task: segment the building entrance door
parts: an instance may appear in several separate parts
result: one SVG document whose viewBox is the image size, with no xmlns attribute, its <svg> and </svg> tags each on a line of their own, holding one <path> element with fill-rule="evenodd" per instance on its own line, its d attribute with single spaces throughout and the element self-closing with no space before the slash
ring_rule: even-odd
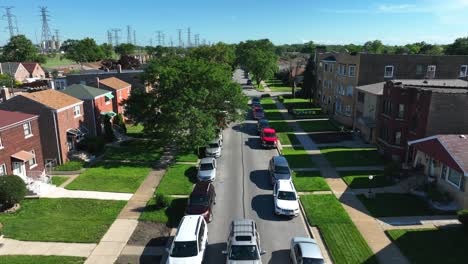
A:
<svg viewBox="0 0 468 264">
<path fill-rule="evenodd" d="M 26 176 L 25 163 L 23 162 L 13 162 L 12 165 L 13 170 L 13 174 L 19 176 L 26 182 Z"/>
</svg>

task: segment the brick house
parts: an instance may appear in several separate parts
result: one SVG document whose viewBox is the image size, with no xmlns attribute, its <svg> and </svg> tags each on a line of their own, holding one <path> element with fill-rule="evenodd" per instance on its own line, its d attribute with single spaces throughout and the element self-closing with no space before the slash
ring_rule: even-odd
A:
<svg viewBox="0 0 468 264">
<path fill-rule="evenodd" d="M 468 140 L 466 135 L 436 135 L 408 142 L 408 147 L 413 149 L 411 158 L 413 167 L 423 167 L 423 172 L 429 182 L 435 182 L 438 188 L 450 194 L 461 208 L 468 209 L 468 186 L 467 182 L 468 172 Z"/>
<path fill-rule="evenodd" d="M 41 140 L 43 157 L 46 163 L 49 162 L 61 164 L 69 160 L 69 153 L 76 148 L 77 143 L 82 139 L 88 130 L 84 124 L 83 110 L 83 101 L 58 91 L 51 89 L 32 93 L 27 93 L 15 96 L 0 105 L 0 109 L 14 111 L 19 111 L 31 114 L 39 115 L 39 126 L 41 133 Z"/>
<path fill-rule="evenodd" d="M 121 104 L 125 100 L 129 98 L 131 92 L 132 86 L 128 83 L 121 80 L 115 77 L 111 77 L 106 79 L 98 80 L 97 88 L 106 90 L 111 91 L 113 96 L 114 96 L 113 101 L 113 111 L 117 114 L 125 115 L 125 106 Z"/>
<path fill-rule="evenodd" d="M 30 74 L 29 77 L 31 78 L 44 79 L 46 76 L 46 74 L 44 70 L 40 65 L 39 63 L 31 62 L 27 63 L 23 62 L 24 63 L 21 63 L 24 67 L 29 73 Z"/>
<path fill-rule="evenodd" d="M 378 118 L 380 113 L 384 84 L 384 82 L 360 86 L 356 87 L 357 95 L 356 97 L 353 127 L 353 130 L 358 132 L 362 139 L 366 142 L 370 143 L 375 144 L 377 140 L 377 126 Z"/>
<path fill-rule="evenodd" d="M 38 177 L 44 173 L 44 163 L 40 134 L 38 115 L 10 111 L 0 110 L 0 176 L 7 175 L 18 175 L 26 182 L 30 179 Z"/>
<path fill-rule="evenodd" d="M 92 136 L 102 135 L 104 130 L 104 116 L 107 115 L 111 117 L 117 115 L 113 111 L 113 99 L 114 97 L 110 91 L 96 88 L 80 84 L 75 84 L 70 86 L 69 86 L 64 90 L 62 92 L 69 95 L 84 101 L 84 122 L 90 133 Z"/>
<path fill-rule="evenodd" d="M 101 70 L 88 70 L 80 73 L 67 74 L 64 81 L 65 82 L 64 86 L 75 84 L 84 84 L 90 86 L 97 87 L 97 79 L 106 79 L 112 77 L 114 77 L 132 85 L 132 89 L 137 89 L 146 92 L 152 91 L 152 87 L 149 83 L 142 81 L 141 76 L 144 70 L 111 70 L 107 71 Z"/>
<path fill-rule="evenodd" d="M 407 142 L 438 134 L 465 134 L 468 130 L 468 81 L 454 79 L 456 80 L 397 80 L 389 81 L 384 85 L 382 101 L 378 122 L 378 133 L 377 144 L 380 152 L 386 156 L 395 160 L 405 160 Z"/>
<path fill-rule="evenodd" d="M 16 62 L 3 62 L 5 63 L 0 63 L 0 74 L 8 74 L 11 76 L 13 76 L 16 81 L 22 82 L 26 81 L 27 78 L 29 78 L 30 74 L 26 68 L 20 63 Z"/>
<path fill-rule="evenodd" d="M 356 87 L 396 79 L 467 79 L 468 73 L 468 56 L 461 55 L 453 56 L 409 55 L 383 54 L 354 53 L 340 52 L 342 53 L 327 52 L 322 52 L 323 50 L 317 49 L 315 54 L 316 72 L 317 81 L 316 86 L 317 90 L 315 94 L 317 100 L 321 105 L 325 112 L 328 112 L 332 118 L 346 126 L 352 127 L 354 123 L 355 106 L 357 94 L 355 91 Z"/>
</svg>

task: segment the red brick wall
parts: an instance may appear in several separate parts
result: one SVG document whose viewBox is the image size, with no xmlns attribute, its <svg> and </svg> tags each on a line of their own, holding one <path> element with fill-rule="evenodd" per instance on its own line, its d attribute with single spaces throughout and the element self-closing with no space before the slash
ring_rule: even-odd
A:
<svg viewBox="0 0 468 264">
<path fill-rule="evenodd" d="M 105 95 L 96 99 L 95 100 L 95 106 L 96 126 L 98 135 L 102 135 L 103 132 L 101 128 L 101 124 L 103 120 L 103 116 L 101 116 L 101 112 L 107 112 L 114 111 L 113 107 L 114 103 L 114 99 L 110 99 L 106 105 L 106 103 L 105 99 L 106 99 Z"/>
<path fill-rule="evenodd" d="M 0 131 L 0 136 L 2 140 L 3 147 L 0 151 L 0 165 L 5 164 L 7 170 L 7 174 L 12 174 L 12 162 L 11 155 L 12 155 L 20 151 L 29 151 L 33 150 L 35 151 L 37 167 L 30 168 L 29 163 L 25 161 L 26 174 L 27 176 L 30 170 L 37 171 L 44 171 L 44 160 L 42 150 L 41 139 L 40 137 L 39 122 L 37 118 L 30 121 L 33 136 L 25 138 L 23 127 L 24 122 L 21 123 L 15 126 L 2 131 Z"/>
<path fill-rule="evenodd" d="M 125 100 L 129 98 L 131 90 L 131 87 L 127 87 L 129 88 L 124 88 L 118 91 L 117 92 L 117 112 L 115 113 L 119 113 L 123 115 L 125 114 L 125 108 L 121 103 Z"/>
<path fill-rule="evenodd" d="M 80 104 L 81 115 L 74 118 L 73 107 L 68 108 L 57 113 L 57 121 L 58 119 L 57 125 L 58 125 L 60 148 L 62 156 L 62 162 L 68 161 L 68 154 L 69 152 L 67 148 L 67 135 L 66 131 L 70 129 L 76 129 L 80 127 L 80 124 L 84 122 L 84 113 L 83 104 Z"/>
</svg>

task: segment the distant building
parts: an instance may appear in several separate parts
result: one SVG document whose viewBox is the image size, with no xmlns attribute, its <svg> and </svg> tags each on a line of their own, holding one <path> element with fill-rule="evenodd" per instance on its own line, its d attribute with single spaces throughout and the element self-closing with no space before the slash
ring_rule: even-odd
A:
<svg viewBox="0 0 468 264">
<path fill-rule="evenodd" d="M 21 63 L 23 65 L 30 75 L 29 74 L 29 78 L 42 79 L 46 78 L 46 74 L 44 70 L 40 65 L 41 64 L 33 62 L 29 63 L 23 63 L 25 62 Z"/>
<path fill-rule="evenodd" d="M 24 82 L 30 77 L 30 73 L 28 71 L 21 63 L 15 62 L 3 62 L 5 63 L 0 63 L 0 74 L 8 74 L 13 77 L 16 81 L 23 82 Z"/>
<path fill-rule="evenodd" d="M 381 83 L 370 84 L 356 87 L 357 94 L 355 104 L 354 121 L 353 126 L 353 130 L 359 133 L 363 140 L 369 143 L 376 143 L 377 137 L 377 124 L 381 106 L 381 102 L 385 82 L 379 82 Z"/>
</svg>

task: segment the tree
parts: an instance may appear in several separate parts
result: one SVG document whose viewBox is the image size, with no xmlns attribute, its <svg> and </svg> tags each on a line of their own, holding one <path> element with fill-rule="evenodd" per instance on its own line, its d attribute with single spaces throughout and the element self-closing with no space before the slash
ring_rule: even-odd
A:
<svg viewBox="0 0 468 264">
<path fill-rule="evenodd" d="M 370 53 L 381 54 L 385 51 L 385 47 L 381 41 L 379 40 L 376 40 L 372 41 L 367 41 L 364 45 L 364 50 Z"/>
<path fill-rule="evenodd" d="M 115 52 L 120 55 L 129 55 L 135 52 L 136 46 L 130 43 L 123 43 L 115 47 Z"/>
<path fill-rule="evenodd" d="M 232 81 L 232 71 L 228 65 L 198 59 L 188 56 L 182 57 L 174 56 L 162 57 L 157 61 L 151 61 L 143 74 L 143 79 L 151 84 L 154 88 L 151 92 L 145 93 L 139 90 L 133 90 L 129 99 L 125 101 L 126 107 L 126 114 L 135 122 L 144 125 L 145 131 L 179 147 L 183 150 L 192 150 L 197 147 L 203 146 L 215 137 L 215 130 L 221 117 L 228 122 L 239 120 L 245 112 L 239 110 L 245 109 L 247 105 L 247 98 L 243 96 L 241 87 Z"/>
<path fill-rule="evenodd" d="M 236 51 L 237 59 L 238 63 L 245 69 L 253 73 L 256 80 L 258 84 L 263 80 L 272 77 L 274 73 L 279 69 L 277 64 L 278 58 L 275 52 L 275 48 L 273 44 L 267 39 L 262 40 L 249 40 L 245 42 L 241 42 L 237 47 Z"/>
<path fill-rule="evenodd" d="M 0 88 L 4 86 L 7 87 L 9 87 L 14 86 L 15 82 L 14 78 L 8 74 L 0 74 Z"/>
<path fill-rule="evenodd" d="M 465 38 L 457 38 L 454 42 L 454 43 L 447 45 L 446 50 L 445 50 L 447 55 L 468 55 L 468 37 L 463 37 Z"/>
<path fill-rule="evenodd" d="M 19 176 L 13 175 L 8 175 L 0 177 L 0 210 L 8 209 L 15 205 L 23 200 L 25 196 L 27 191 L 25 183 Z"/>
<path fill-rule="evenodd" d="M 105 58 L 105 54 L 101 47 L 97 45 L 94 39 L 90 38 L 86 38 L 81 40 L 68 40 L 64 42 L 63 47 L 65 53 L 65 57 L 78 63 L 87 62 L 92 62 L 100 60 Z"/>
<path fill-rule="evenodd" d="M 112 59 L 114 56 L 114 51 L 112 45 L 107 43 L 104 43 L 100 45 L 100 47 L 103 53 L 105 59 Z"/>
<path fill-rule="evenodd" d="M 40 55 L 38 49 L 34 46 L 32 42 L 23 35 L 17 35 L 12 37 L 8 43 L 3 47 L 3 54 L 1 58 L 2 61 L 25 62 L 34 61 L 45 62 L 45 57 Z"/>
<path fill-rule="evenodd" d="M 304 97 L 309 98 L 311 103 L 312 102 L 312 98 L 315 98 L 317 90 L 316 83 L 316 76 L 315 67 L 316 65 L 314 60 L 314 56 L 310 56 L 307 62 L 306 67 L 304 73 L 304 78 L 302 90 L 304 91 Z"/>
<path fill-rule="evenodd" d="M 229 45 L 221 42 L 217 43 L 217 44 L 210 46 L 205 45 L 193 48 L 190 49 L 188 53 L 189 56 L 199 59 L 203 59 L 212 62 L 220 63 L 228 65 L 234 70 L 236 57 L 235 52 L 235 48 L 233 45 Z"/>
<path fill-rule="evenodd" d="M 135 69 L 139 67 L 140 65 L 140 61 L 134 57 L 132 56 L 126 55 L 122 55 L 118 61 L 116 62 L 121 65 L 122 69 Z"/>
</svg>

